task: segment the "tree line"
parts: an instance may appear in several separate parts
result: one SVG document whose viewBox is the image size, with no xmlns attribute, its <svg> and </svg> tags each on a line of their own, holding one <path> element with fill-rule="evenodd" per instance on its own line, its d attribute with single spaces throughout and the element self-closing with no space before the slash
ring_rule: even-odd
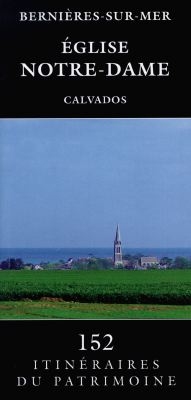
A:
<svg viewBox="0 0 191 400">
<path fill-rule="evenodd" d="M 24 267 L 24 263 L 22 259 L 20 258 L 8 258 L 7 260 L 1 261 L 0 266 L 0 268 L 4 270 L 7 269 L 13 270 L 22 269 Z"/>
<path fill-rule="evenodd" d="M 165 266 L 168 268 L 180 269 L 191 268 L 191 258 L 189 259 L 185 257 L 181 256 L 178 256 L 174 259 L 167 257 L 162 257 L 159 262 L 159 266 Z M 145 257 L 144 255 L 140 254 L 132 255 L 128 254 L 124 256 L 123 259 L 128 261 L 129 266 L 135 267 L 136 266 L 141 264 L 141 257 Z M 149 267 L 152 268 L 157 268 L 157 266 L 152 266 L 154 267 Z"/>
<path fill-rule="evenodd" d="M 88 270 L 92 270 L 109 269 L 114 268 L 112 259 L 100 258 L 90 258 L 89 260 L 85 260 L 79 261 L 81 260 L 74 261 L 72 265 L 72 269 Z M 159 262 L 159 266 L 165 266 L 169 269 L 184 269 L 191 268 L 191 259 L 182 256 L 178 256 L 174 259 L 167 257 L 161 258 Z M 0 262 L 0 270 L 16 270 L 25 269 L 26 265 L 21 258 L 9 258 Z M 123 260 L 127 261 L 126 269 L 130 268 L 134 269 L 136 266 L 140 265 L 140 259 L 145 256 L 141 254 L 132 255 L 128 254 L 123 256 Z M 157 269 L 158 265 L 154 266 L 148 268 L 150 269 L 152 268 Z M 43 266 L 46 270 L 46 264 L 43 264 Z M 54 265 L 52 265 L 52 269 L 54 269 Z M 31 267 L 33 266 L 31 263 Z"/>
</svg>

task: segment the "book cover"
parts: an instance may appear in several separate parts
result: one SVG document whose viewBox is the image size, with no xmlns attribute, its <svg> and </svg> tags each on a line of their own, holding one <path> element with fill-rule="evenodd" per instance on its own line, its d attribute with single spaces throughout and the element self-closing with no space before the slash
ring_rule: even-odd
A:
<svg viewBox="0 0 191 400">
<path fill-rule="evenodd" d="M 190 183 L 189 182 L 191 131 L 189 92 L 190 88 L 189 61 L 189 12 L 183 4 L 169 5 L 167 1 L 154 4 L 146 0 L 141 6 L 138 1 L 88 4 L 71 1 L 67 3 L 40 1 L 2 1 L 0 6 L 1 51 L 0 72 L 1 93 L 0 130 L 1 197 L 0 202 L 0 332 L 2 346 L 1 377 L 2 392 L 23 398 L 29 395 L 40 397 L 50 394 L 56 398 L 79 394 L 84 397 L 113 394 L 137 399 L 141 394 L 149 398 L 165 395 L 171 398 L 189 388 L 189 344 L 191 309 Z"/>
</svg>

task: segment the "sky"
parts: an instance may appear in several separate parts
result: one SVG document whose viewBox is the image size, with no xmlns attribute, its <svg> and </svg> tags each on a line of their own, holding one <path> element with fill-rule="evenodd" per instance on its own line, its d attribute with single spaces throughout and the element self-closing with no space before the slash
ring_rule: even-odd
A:
<svg viewBox="0 0 191 400">
<path fill-rule="evenodd" d="M 0 119 L 0 247 L 62 247 L 112 247 L 117 223 L 119 222 L 123 247 L 191 247 L 191 119 Z"/>
</svg>

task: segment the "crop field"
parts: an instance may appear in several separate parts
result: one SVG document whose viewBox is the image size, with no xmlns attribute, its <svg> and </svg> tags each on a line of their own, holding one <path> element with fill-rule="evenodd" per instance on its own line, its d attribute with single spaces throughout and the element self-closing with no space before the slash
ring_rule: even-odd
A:
<svg viewBox="0 0 191 400">
<path fill-rule="evenodd" d="M 177 305 L 191 305 L 191 269 L 183 270 L 167 270 L 133 271 L 122 270 L 92 271 L 76 271 L 72 270 L 64 271 L 29 271 L 25 270 L 13 271 L 0 271 L 0 301 L 16 301 L 25 299 L 38 300 L 46 297 L 60 299 L 67 301 L 88 303 L 125 304 L 154 304 Z"/>
</svg>

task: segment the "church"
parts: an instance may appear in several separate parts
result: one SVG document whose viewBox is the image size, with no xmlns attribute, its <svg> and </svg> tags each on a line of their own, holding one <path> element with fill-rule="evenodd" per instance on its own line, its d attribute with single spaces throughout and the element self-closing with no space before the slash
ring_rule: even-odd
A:
<svg viewBox="0 0 191 400">
<path fill-rule="evenodd" d="M 114 242 L 114 266 L 117 267 L 126 267 L 128 264 L 129 266 L 128 261 L 124 262 L 126 261 L 122 259 L 122 253 L 121 236 L 119 226 L 119 224 L 118 223 L 116 230 Z M 145 269 L 155 267 L 159 267 L 160 264 L 157 258 L 158 257 L 142 256 L 139 261 L 137 260 L 136 268 L 137 267 L 140 269 Z"/>
<path fill-rule="evenodd" d="M 119 266 L 123 265 L 122 254 L 121 237 L 120 232 L 119 225 L 117 225 L 115 237 L 114 244 L 114 264 L 115 266 Z"/>
</svg>

